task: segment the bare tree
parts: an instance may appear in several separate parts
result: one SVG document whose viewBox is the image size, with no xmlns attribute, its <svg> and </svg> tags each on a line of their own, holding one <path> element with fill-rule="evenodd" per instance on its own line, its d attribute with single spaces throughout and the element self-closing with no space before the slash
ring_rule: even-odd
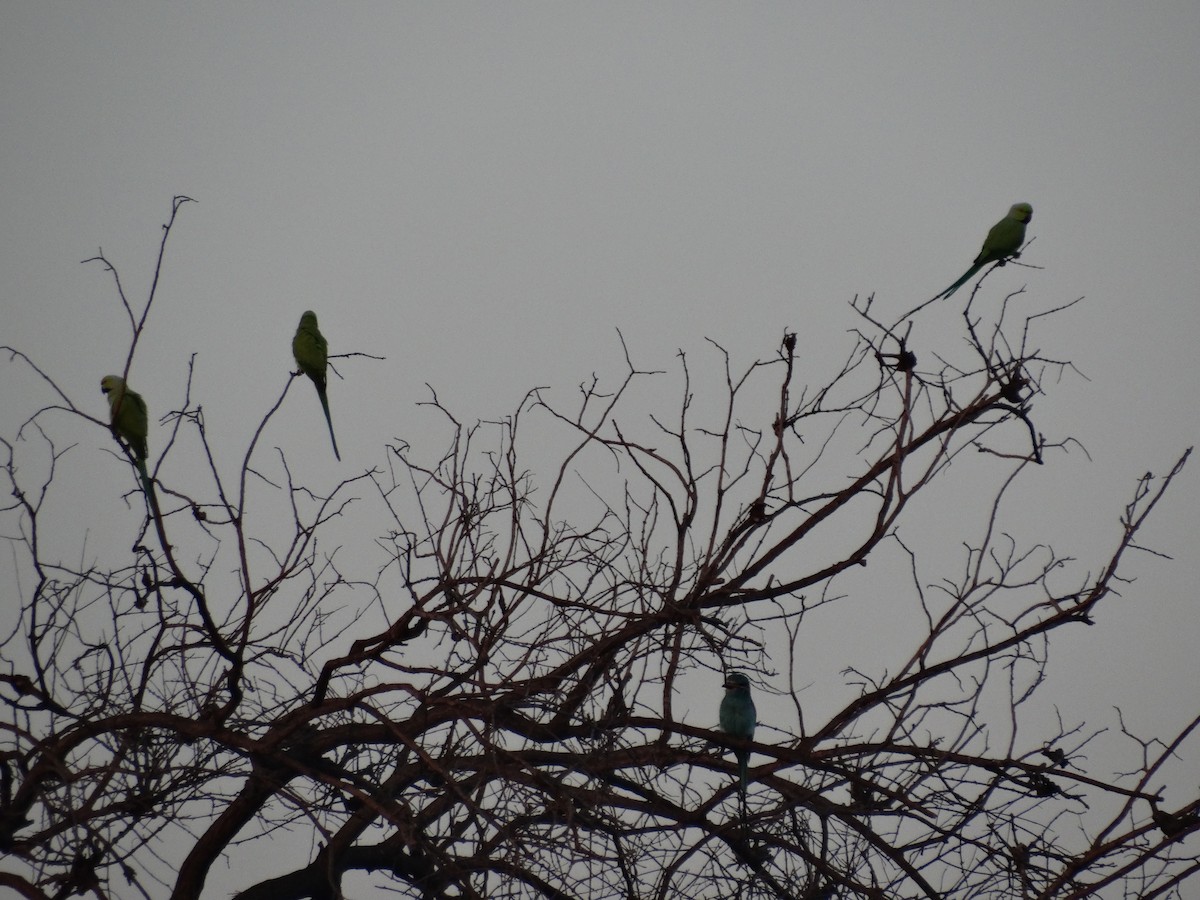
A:
<svg viewBox="0 0 1200 900">
<path fill-rule="evenodd" d="M 264 416 L 233 484 L 220 476 L 201 408 L 188 393 L 166 418 L 172 434 L 152 468 L 159 501 L 144 503 L 133 481 L 127 503 L 145 514 L 131 547 L 85 565 L 54 558 L 46 536 L 85 525 L 50 513 L 66 445 L 108 427 L 20 349 L 5 348 L 8 366 L 35 372 L 56 398 L 4 437 L 11 496 L 3 529 L 15 567 L 5 586 L 20 614 L 1 645 L 0 698 L 6 711 L 0 744 L 0 883 L 26 897 L 202 897 L 215 867 L 234 857 L 242 900 L 349 897 L 373 883 L 409 898 L 957 898 L 1178 897 L 1200 863 L 1186 839 L 1200 828 L 1197 786 L 1165 783 L 1168 759 L 1194 747 L 1198 714 L 1175 735 L 1151 735 L 1048 716 L 1038 700 L 1056 637 L 1087 624 L 1125 582 L 1124 566 L 1148 517 L 1188 458 L 1133 485 L 1116 542 L 1082 564 L 1009 532 L 1000 503 L 1049 454 L 1061 465 L 1071 443 L 1044 438 L 1030 401 L 1068 365 L 1029 349 L 1042 312 L 1011 323 L 1014 296 L 987 315 L 979 289 L 961 314 L 961 345 L 922 361 L 910 347 L 916 315 L 888 328 L 864 301 L 844 366 L 804 383 L 792 333 L 771 357 L 739 369 L 716 343 L 698 388 L 686 355 L 670 372 L 643 371 L 630 358 L 620 384 L 587 383 L 569 410 L 535 389 L 509 417 L 464 425 L 433 393 L 425 411 L 446 433 L 445 454 L 427 461 L 398 441 L 379 468 L 342 481 L 325 497 L 293 479 L 284 450 L 259 445 L 291 382 Z M 848 646 L 844 684 L 818 699 L 802 664 L 805 636 L 858 604 L 866 591 L 908 624 L 871 655 Z M 750 743 L 721 733 L 680 699 L 705 694 L 733 669 L 750 674 L 761 705 L 775 704 Z M 917 501 L 953 505 L 980 537 L 947 545 Z M 178 197 L 146 304 L 136 310 L 103 255 L 131 324 L 130 362 L 148 320 Z M 1124 772 L 1091 770 L 1086 747 L 1131 750 Z M 739 798 L 734 749 L 751 750 L 750 791 Z M 164 458 L 192 473 L 189 490 L 160 477 Z M 919 312 L 944 321 L 960 314 L 937 304 Z M 19 464 L 21 453 L 46 461 L 40 469 Z"/>
</svg>

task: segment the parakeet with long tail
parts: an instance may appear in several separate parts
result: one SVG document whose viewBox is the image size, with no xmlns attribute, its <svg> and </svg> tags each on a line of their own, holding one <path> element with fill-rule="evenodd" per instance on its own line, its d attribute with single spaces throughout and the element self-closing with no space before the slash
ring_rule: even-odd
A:
<svg viewBox="0 0 1200 900">
<path fill-rule="evenodd" d="M 955 282 L 932 299 L 949 297 L 959 288 L 972 278 L 984 266 L 993 262 L 1002 263 L 1008 259 L 1017 257 L 1024 242 L 1026 225 L 1032 218 L 1032 205 L 1021 202 L 1013 205 L 1006 216 L 994 225 L 987 234 L 981 250 L 974 261 L 973 265 Z"/>
<path fill-rule="evenodd" d="M 146 466 L 148 429 L 148 414 L 146 402 L 140 394 L 129 389 L 124 379 L 115 375 L 106 375 L 101 380 L 101 390 L 106 396 L 109 404 L 111 428 L 114 434 L 127 444 L 132 452 L 144 489 L 149 497 L 153 490 Z"/>
<path fill-rule="evenodd" d="M 325 338 L 319 330 L 315 313 L 311 311 L 304 311 L 292 343 L 293 354 L 301 372 L 309 377 L 314 383 L 327 423 L 335 456 L 340 462 L 340 457 L 332 424 L 326 390 L 326 377 L 328 346 Z"/>
</svg>

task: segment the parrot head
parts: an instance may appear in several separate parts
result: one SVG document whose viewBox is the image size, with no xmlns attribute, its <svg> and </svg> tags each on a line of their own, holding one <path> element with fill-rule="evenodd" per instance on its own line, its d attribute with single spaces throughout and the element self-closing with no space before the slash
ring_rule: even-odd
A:
<svg viewBox="0 0 1200 900">
<path fill-rule="evenodd" d="M 107 395 L 113 392 L 123 392 L 126 386 L 124 379 L 115 375 L 107 375 L 102 378 L 100 383 L 102 393 Z"/>
<path fill-rule="evenodd" d="M 1013 205 L 1010 209 L 1008 216 L 1021 222 L 1026 223 L 1031 221 L 1033 209 L 1030 203 L 1021 202 Z"/>
</svg>

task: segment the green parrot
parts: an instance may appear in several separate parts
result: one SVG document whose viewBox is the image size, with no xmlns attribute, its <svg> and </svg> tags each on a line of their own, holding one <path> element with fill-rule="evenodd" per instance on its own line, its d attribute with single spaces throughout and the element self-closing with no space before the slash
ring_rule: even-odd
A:
<svg viewBox="0 0 1200 900">
<path fill-rule="evenodd" d="M 309 377 L 315 385 L 327 422 L 336 460 L 341 461 L 332 425 L 326 391 L 327 341 L 318 328 L 316 314 L 311 311 L 304 311 L 292 343 L 293 354 L 301 372 Z"/>
<path fill-rule="evenodd" d="M 722 732 L 732 737 L 748 740 L 752 739 L 756 725 L 756 709 L 751 696 L 749 679 L 744 673 L 735 672 L 729 674 L 724 683 L 726 691 L 721 703 L 719 716 L 720 728 Z M 744 750 L 735 751 L 738 760 L 740 782 L 739 791 L 742 798 L 746 795 L 749 752 Z"/>
<path fill-rule="evenodd" d="M 146 467 L 148 427 L 148 414 L 146 402 L 141 395 L 129 389 L 124 379 L 115 375 L 106 375 L 101 380 L 101 389 L 109 401 L 111 428 L 114 434 L 125 441 L 133 452 L 136 464 L 145 489 L 148 495 L 153 491 Z"/>
<path fill-rule="evenodd" d="M 1018 257 L 1025 238 L 1025 228 L 1032 216 L 1032 205 L 1022 202 L 1013 205 L 1006 216 L 994 225 L 987 234 L 981 250 L 970 269 L 961 277 L 944 291 L 932 299 L 948 298 L 960 287 L 973 277 L 984 266 L 993 262 L 1003 264 L 1007 259 Z"/>
</svg>

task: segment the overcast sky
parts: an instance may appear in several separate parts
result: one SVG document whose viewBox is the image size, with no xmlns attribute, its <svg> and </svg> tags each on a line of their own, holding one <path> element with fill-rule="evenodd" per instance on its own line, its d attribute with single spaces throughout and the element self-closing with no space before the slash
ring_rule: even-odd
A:
<svg viewBox="0 0 1200 900">
<path fill-rule="evenodd" d="M 130 379 L 159 413 L 181 402 L 189 355 L 197 353 L 194 390 L 231 466 L 288 378 L 291 335 L 302 310 L 316 309 L 333 353 L 358 351 L 388 358 L 342 362 L 329 390 L 344 463 L 335 470 L 311 393 L 293 390 L 264 438 L 320 483 L 382 462 L 387 439 L 421 442 L 432 419 L 416 407 L 432 385 L 465 422 L 512 413 L 528 388 L 547 384 L 564 403 L 593 371 L 612 379 L 623 369 L 618 327 L 643 368 L 671 368 L 677 349 L 715 365 L 706 336 L 727 347 L 740 367 L 774 353 L 784 326 L 799 331 L 799 351 L 815 381 L 851 348 L 852 298 L 874 292 L 878 309 L 898 315 L 943 288 L 969 266 L 988 228 L 1017 200 L 1034 204 L 1027 263 L 992 275 L 993 294 L 1026 286 L 1028 311 L 1086 299 L 1040 332 L 1042 351 L 1079 367 L 1035 402 L 1035 420 L 1048 437 L 1075 436 L 1089 452 L 1055 457 L 1033 477 L 1049 537 L 1093 553 L 1117 537 L 1117 518 L 1142 472 L 1161 473 L 1200 433 L 1197 345 L 1200 340 L 1200 3 L 996 3 L 4 3 L 0 9 L 0 341 L 28 351 L 75 400 L 106 414 L 97 379 L 123 366 L 129 333 L 104 270 L 79 263 L 102 247 L 134 300 L 142 300 L 173 194 L 192 196 L 173 232 L 160 293 Z M 1200 467 L 1193 463 L 1147 537 L 1175 562 L 1143 566 L 1129 605 L 1109 607 L 1104 648 L 1078 640 L 1067 672 L 1102 693 L 1096 709 L 1160 698 L 1158 683 L 1195 684 Z M 0 379 L 0 432 L 6 437 L 50 396 L 6 364 Z M 1132 678 L 1154 660 L 1155 683 Z M 93 434 L 85 452 L 98 455 L 105 435 Z M 74 465 L 114 470 L 109 458 Z M 152 456 L 167 432 L 151 430 Z"/>
</svg>

